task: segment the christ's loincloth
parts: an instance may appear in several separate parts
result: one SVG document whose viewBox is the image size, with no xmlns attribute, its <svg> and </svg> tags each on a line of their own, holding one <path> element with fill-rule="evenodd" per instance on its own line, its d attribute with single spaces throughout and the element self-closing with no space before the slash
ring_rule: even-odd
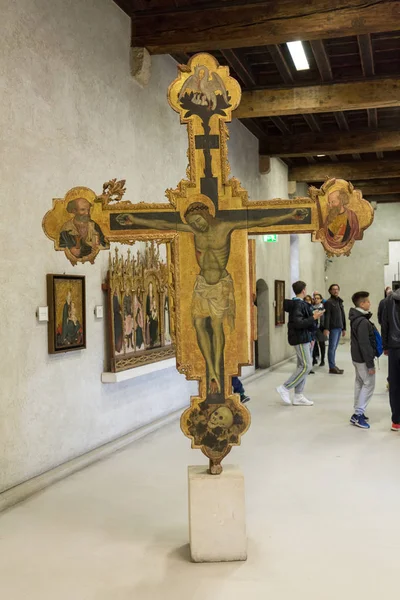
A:
<svg viewBox="0 0 400 600">
<path fill-rule="evenodd" d="M 197 275 L 192 298 L 192 316 L 193 320 L 197 318 L 205 318 L 209 317 L 212 319 L 226 320 L 232 329 L 234 328 L 235 314 L 235 308 L 234 287 L 232 277 L 228 274 L 215 284 L 208 284 L 201 274 Z"/>
</svg>

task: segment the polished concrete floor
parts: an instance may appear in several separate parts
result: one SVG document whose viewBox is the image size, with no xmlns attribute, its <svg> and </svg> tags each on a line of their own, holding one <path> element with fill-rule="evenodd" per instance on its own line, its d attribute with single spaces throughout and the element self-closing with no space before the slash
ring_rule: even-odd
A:
<svg viewBox="0 0 400 600">
<path fill-rule="evenodd" d="M 227 462 L 241 464 L 246 479 L 249 556 L 247 563 L 191 564 L 188 553 L 186 465 L 206 463 L 200 452 L 190 450 L 190 442 L 180 434 L 178 422 L 99 463 L 66 479 L 25 502 L 0 515 L 0 597 L 9 600 L 243 600 L 332 600 L 356 598 L 366 600 L 398 595 L 399 584 L 400 544 L 400 434 L 390 431 L 390 417 L 385 382 L 386 359 L 382 359 L 375 395 L 369 409 L 371 428 L 368 432 L 351 426 L 353 374 L 347 347 L 340 348 L 339 365 L 345 368 L 345 376 L 329 375 L 321 370 L 309 379 L 306 394 L 316 402 L 313 407 L 282 406 L 274 391 L 292 369 L 290 363 L 248 384 L 253 423 L 240 448 L 234 448 Z"/>
</svg>

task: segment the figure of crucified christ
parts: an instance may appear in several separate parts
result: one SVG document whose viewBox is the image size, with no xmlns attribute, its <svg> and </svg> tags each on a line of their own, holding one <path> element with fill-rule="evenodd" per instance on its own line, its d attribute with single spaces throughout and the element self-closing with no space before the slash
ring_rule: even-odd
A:
<svg viewBox="0 0 400 600">
<path fill-rule="evenodd" d="M 222 220 L 211 215 L 207 204 L 201 201 L 202 195 L 200 194 L 195 198 L 199 200 L 190 204 L 184 215 L 185 223 L 179 223 L 177 227 L 178 231 L 194 233 L 194 239 L 196 258 L 200 270 L 197 275 L 193 291 L 191 312 L 199 346 L 206 363 L 208 372 L 208 393 L 213 394 L 221 393 L 221 368 L 225 343 L 224 320 L 233 332 L 235 323 L 235 303 L 233 279 L 226 269 L 230 253 L 231 235 L 234 230 L 270 226 L 291 218 L 298 220 L 303 220 L 307 212 L 301 209 L 289 210 L 283 215 L 236 221 Z M 124 213 L 116 218 L 121 225 L 133 224 L 159 230 L 171 229 L 171 223 L 153 217 L 136 216 Z M 212 335 L 207 327 L 207 319 L 210 320 Z"/>
</svg>

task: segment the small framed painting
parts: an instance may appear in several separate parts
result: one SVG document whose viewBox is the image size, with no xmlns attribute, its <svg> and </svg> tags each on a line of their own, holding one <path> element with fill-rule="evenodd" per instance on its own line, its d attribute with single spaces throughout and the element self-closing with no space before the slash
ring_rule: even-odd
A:
<svg viewBox="0 0 400 600">
<path fill-rule="evenodd" d="M 49 312 L 48 335 L 48 353 L 55 354 L 77 350 L 86 349 L 86 321 L 85 298 L 85 276 L 47 274 L 47 300 Z"/>
<path fill-rule="evenodd" d="M 285 281 L 279 280 L 275 280 L 275 325 L 277 326 L 284 325 L 285 323 L 284 298 L 285 300 Z"/>
</svg>

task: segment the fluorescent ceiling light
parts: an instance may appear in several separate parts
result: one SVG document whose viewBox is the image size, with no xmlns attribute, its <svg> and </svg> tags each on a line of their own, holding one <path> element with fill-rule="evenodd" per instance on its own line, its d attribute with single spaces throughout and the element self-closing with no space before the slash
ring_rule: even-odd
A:
<svg viewBox="0 0 400 600">
<path fill-rule="evenodd" d="M 306 70 L 310 68 L 303 46 L 301 41 L 295 41 L 293 42 L 288 42 L 287 45 L 288 48 L 296 68 L 298 71 L 302 70 Z"/>
<path fill-rule="evenodd" d="M 323 154 L 317 154 L 317 157 L 324 157 L 327 155 Z"/>
</svg>

